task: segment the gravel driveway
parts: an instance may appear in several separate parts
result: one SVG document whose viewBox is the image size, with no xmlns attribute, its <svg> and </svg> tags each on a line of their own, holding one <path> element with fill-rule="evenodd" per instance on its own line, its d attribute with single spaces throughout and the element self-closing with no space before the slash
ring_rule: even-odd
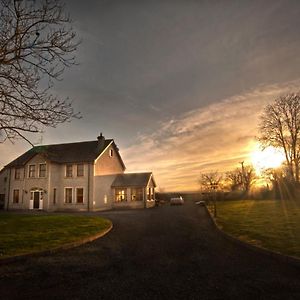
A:
<svg viewBox="0 0 300 300">
<path fill-rule="evenodd" d="M 0 266 L 0 299 L 7 299 L 198 299 L 300 299 L 300 269 L 274 260 L 266 256 L 241 247 L 225 239 L 214 229 L 203 207 L 199 207 L 192 203 L 187 203 L 183 206 L 166 206 L 145 210 L 116 211 L 103 213 L 99 215 L 112 219 L 114 226 L 113 230 L 103 238 L 79 247 L 51 255 L 34 257 L 21 261 Z"/>
</svg>

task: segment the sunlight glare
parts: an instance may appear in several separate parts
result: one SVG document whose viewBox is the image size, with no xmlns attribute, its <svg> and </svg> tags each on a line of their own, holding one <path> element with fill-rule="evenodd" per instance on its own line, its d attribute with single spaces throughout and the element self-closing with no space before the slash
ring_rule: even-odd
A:
<svg viewBox="0 0 300 300">
<path fill-rule="evenodd" d="M 258 173 L 259 173 L 264 170 L 270 168 L 276 168 L 280 167 L 285 160 L 284 152 L 271 146 L 268 147 L 263 150 L 260 149 L 258 145 L 257 145 L 256 149 L 251 153 L 251 160 L 254 167 Z"/>
</svg>

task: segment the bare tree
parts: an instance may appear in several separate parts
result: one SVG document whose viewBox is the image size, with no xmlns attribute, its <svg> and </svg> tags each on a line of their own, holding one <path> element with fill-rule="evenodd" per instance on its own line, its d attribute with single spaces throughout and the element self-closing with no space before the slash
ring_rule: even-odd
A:
<svg viewBox="0 0 300 300">
<path fill-rule="evenodd" d="M 227 172 L 226 175 L 226 179 L 229 183 L 232 191 L 239 190 L 243 191 L 246 195 L 249 193 L 251 186 L 255 183 L 256 179 L 256 175 L 255 170 L 252 165 L 244 165 L 244 162 L 241 162 L 241 168 L 237 168 L 236 170 Z"/>
<path fill-rule="evenodd" d="M 220 186 L 223 176 L 217 171 L 214 171 L 210 172 L 201 174 L 200 181 L 199 179 L 200 186 L 206 190 L 216 189 Z"/>
<path fill-rule="evenodd" d="M 286 161 L 291 179 L 295 182 L 299 183 L 299 172 L 300 150 L 300 96 L 299 92 L 294 94 L 288 94 L 277 99 L 273 103 L 266 106 L 262 115 L 259 128 L 260 130 L 260 134 L 259 141 L 265 146 L 272 146 L 276 148 L 282 148 L 285 154 Z"/>
<path fill-rule="evenodd" d="M 72 28 L 69 16 L 64 11 L 66 7 L 57 0 L 30 1 L 26 0 L 0 0 L 0 143 L 7 139 L 11 140 L 20 137 L 30 142 L 26 137 L 27 133 L 39 133 L 43 127 L 55 127 L 59 124 L 80 116 L 74 112 L 70 102 L 65 99 L 61 99 L 51 94 L 51 88 L 55 80 L 60 80 L 65 68 L 75 64 L 74 54 L 79 42 Z"/>
<path fill-rule="evenodd" d="M 243 190 L 247 196 L 248 192 L 249 194 L 250 189 L 255 182 L 256 180 L 256 175 L 254 167 L 250 165 L 248 166 L 243 166 L 242 169 L 242 184 Z"/>
<path fill-rule="evenodd" d="M 240 170 L 238 169 L 235 170 L 226 172 L 226 180 L 229 184 L 230 189 L 231 191 L 235 191 L 241 189 L 242 183 L 242 175 Z"/>
</svg>

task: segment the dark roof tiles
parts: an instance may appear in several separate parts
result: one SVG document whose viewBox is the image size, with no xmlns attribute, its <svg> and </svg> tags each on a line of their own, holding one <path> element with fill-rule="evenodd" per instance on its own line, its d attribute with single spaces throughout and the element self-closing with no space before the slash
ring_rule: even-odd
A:
<svg viewBox="0 0 300 300">
<path fill-rule="evenodd" d="M 115 179 L 113 183 L 112 182 L 112 187 L 122 187 L 137 186 L 135 187 L 147 186 L 148 183 L 152 174 L 151 172 L 146 172 L 148 173 L 134 173 L 118 174 Z M 156 186 L 155 181 L 154 184 Z"/>
<path fill-rule="evenodd" d="M 24 165 L 37 154 L 41 154 L 47 159 L 53 162 L 60 163 L 90 162 L 95 160 L 103 151 L 113 140 L 112 139 L 108 139 L 103 143 L 102 147 L 98 147 L 98 141 L 92 141 L 82 142 L 63 144 L 59 144 L 40 146 L 36 146 L 32 148 L 7 165 L 6 167 L 24 166 Z"/>
</svg>

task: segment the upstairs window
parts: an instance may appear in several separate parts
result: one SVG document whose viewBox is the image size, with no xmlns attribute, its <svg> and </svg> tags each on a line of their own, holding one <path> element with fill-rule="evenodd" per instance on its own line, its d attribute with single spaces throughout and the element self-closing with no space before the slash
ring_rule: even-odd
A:
<svg viewBox="0 0 300 300">
<path fill-rule="evenodd" d="M 81 177 L 84 176 L 84 164 L 77 164 L 77 177 Z"/>
<path fill-rule="evenodd" d="M 66 167 L 66 177 L 72 177 L 73 175 L 73 168 L 72 164 L 67 164 Z"/>
<path fill-rule="evenodd" d="M 29 178 L 35 178 L 35 165 L 29 165 Z"/>
<path fill-rule="evenodd" d="M 21 177 L 21 168 L 16 168 L 15 171 L 15 179 L 20 179 Z"/>
<path fill-rule="evenodd" d="M 113 149 L 110 149 L 109 152 L 109 156 L 112 157 L 113 157 Z"/>
<path fill-rule="evenodd" d="M 39 167 L 39 177 L 46 177 L 46 164 L 40 164 Z"/>
</svg>

